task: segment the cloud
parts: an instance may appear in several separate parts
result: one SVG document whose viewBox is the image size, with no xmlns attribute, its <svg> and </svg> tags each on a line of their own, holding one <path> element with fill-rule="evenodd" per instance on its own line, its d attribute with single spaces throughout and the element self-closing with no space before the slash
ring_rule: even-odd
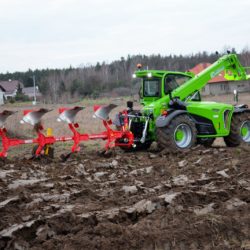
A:
<svg viewBox="0 0 250 250">
<path fill-rule="evenodd" d="M 52 67 L 66 67 L 71 64 L 75 66 L 88 63 L 95 63 L 99 61 L 110 61 L 129 54 L 143 53 L 148 54 L 167 54 L 182 53 L 187 54 L 205 50 L 212 51 L 219 50 L 228 44 L 239 50 L 248 45 L 250 40 L 249 28 L 248 26 L 250 19 L 248 12 L 250 5 L 249 1 L 245 0 L 238 1 L 226 0 L 217 1 L 213 0 L 205 1 L 192 0 L 188 1 L 184 0 L 146 0 L 142 1 L 100 0 L 46 0 L 42 1 L 26 0 L 1 0 L 0 5 L 1 12 L 0 21 L 1 38 L 0 43 L 0 72 Z"/>
</svg>

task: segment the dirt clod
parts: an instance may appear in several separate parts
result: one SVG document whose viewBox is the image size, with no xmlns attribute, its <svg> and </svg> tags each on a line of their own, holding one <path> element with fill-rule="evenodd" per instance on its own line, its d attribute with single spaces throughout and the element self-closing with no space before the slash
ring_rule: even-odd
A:
<svg viewBox="0 0 250 250">
<path fill-rule="evenodd" d="M 160 153 L 156 151 L 135 153 L 118 151 L 107 158 L 93 151 L 87 154 L 82 153 L 70 157 L 66 163 L 56 159 L 48 162 L 22 159 L 17 160 L 9 160 L 1 164 L 0 175 L 0 249 L 123 249 L 146 249 L 150 250 L 161 249 L 248 249 L 250 240 L 250 147 L 244 148 L 208 148 L 198 147 L 184 152 L 168 153 Z"/>
</svg>

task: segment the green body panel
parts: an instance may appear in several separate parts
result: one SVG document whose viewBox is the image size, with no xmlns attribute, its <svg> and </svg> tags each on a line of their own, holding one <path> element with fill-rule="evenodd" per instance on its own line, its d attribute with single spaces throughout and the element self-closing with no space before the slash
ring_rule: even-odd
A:
<svg viewBox="0 0 250 250">
<path fill-rule="evenodd" d="M 230 131 L 230 123 L 232 115 L 234 109 L 233 105 L 221 103 L 211 102 L 197 102 L 189 101 L 187 104 L 187 112 L 192 115 L 195 115 L 206 118 L 212 121 L 217 134 L 211 135 L 198 135 L 198 137 L 220 137 L 227 136 Z M 155 121 L 160 114 L 161 116 L 161 111 L 166 110 L 166 102 L 161 103 L 159 99 L 157 102 L 153 102 L 147 106 L 143 107 L 143 113 L 147 115 L 152 114 L 154 115 L 154 120 L 150 124 L 149 130 L 153 136 L 152 139 L 155 139 Z M 224 115 L 223 115 L 226 110 L 230 111 L 229 119 L 225 125 L 224 119 Z"/>
<path fill-rule="evenodd" d="M 213 124 L 216 131 L 216 135 L 215 133 L 214 136 L 219 137 L 225 136 L 229 134 L 230 130 L 230 124 L 231 116 L 233 112 L 234 108 L 232 105 L 228 104 L 219 103 L 213 102 L 189 102 L 187 108 L 188 113 L 192 115 L 198 115 L 198 116 L 206 118 L 212 121 Z M 224 121 L 224 112 L 228 110 L 230 114 L 228 121 Z M 211 134 L 210 137 L 212 136 Z"/>
<path fill-rule="evenodd" d="M 144 87 L 142 82 L 142 87 L 140 91 L 141 96 L 140 101 L 143 106 L 142 113 L 145 115 L 153 114 L 153 118 L 150 121 L 148 131 L 148 135 L 152 141 L 156 139 L 155 132 L 155 120 L 161 115 L 163 111 L 169 108 L 170 97 L 169 93 L 164 93 L 164 88 L 165 80 L 168 75 L 180 75 L 189 77 L 190 80 L 172 90 L 171 93 L 172 98 L 177 97 L 182 101 L 187 102 L 187 112 L 191 115 L 196 115 L 210 120 L 213 124 L 216 132 L 214 135 L 198 134 L 198 137 L 220 137 L 227 136 L 230 131 L 231 119 L 234 109 L 234 105 L 213 102 L 193 101 L 190 97 L 201 90 L 207 83 L 210 80 L 224 71 L 226 79 L 238 81 L 239 80 L 245 80 L 250 79 L 249 75 L 246 74 L 246 70 L 240 63 L 236 55 L 234 54 L 230 54 L 222 57 L 203 71 L 196 75 L 189 72 L 179 72 L 156 70 L 141 70 L 135 72 L 135 76 L 144 80 L 151 79 L 157 79 L 160 83 L 159 96 L 146 97 L 143 92 Z M 228 118 L 225 125 L 224 117 L 224 113 L 227 109 L 229 113 Z"/>
</svg>

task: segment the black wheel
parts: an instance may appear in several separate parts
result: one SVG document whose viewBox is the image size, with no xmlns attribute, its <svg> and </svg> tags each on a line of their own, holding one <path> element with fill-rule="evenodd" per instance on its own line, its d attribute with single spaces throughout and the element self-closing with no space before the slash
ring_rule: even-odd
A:
<svg viewBox="0 0 250 250">
<path fill-rule="evenodd" d="M 195 145 L 197 132 L 194 122 L 192 121 L 188 115 L 179 115 L 171 120 L 170 124 L 167 127 L 157 128 L 157 140 L 159 148 L 160 149 L 166 149 L 170 151 L 173 151 L 185 149 L 189 148 Z"/>
<path fill-rule="evenodd" d="M 131 147 L 129 148 L 120 146 L 120 147 L 123 151 L 130 152 L 141 151 L 149 149 L 152 143 L 152 141 L 147 141 L 144 143 L 139 142 L 135 143 L 136 145 L 136 147 Z"/>
<path fill-rule="evenodd" d="M 211 147 L 215 140 L 215 138 L 197 138 L 197 144 L 200 144 L 204 146 L 205 147 Z"/>
<path fill-rule="evenodd" d="M 230 134 L 228 136 L 224 137 L 225 144 L 229 147 L 235 147 L 240 145 L 241 144 L 249 144 L 250 142 L 250 114 L 248 113 L 239 113 L 234 115 L 233 116 L 231 122 Z"/>
<path fill-rule="evenodd" d="M 136 145 L 135 150 L 145 150 L 149 149 L 152 143 L 152 141 L 147 141 L 143 143 L 139 142 L 140 143 L 135 143 Z"/>
</svg>

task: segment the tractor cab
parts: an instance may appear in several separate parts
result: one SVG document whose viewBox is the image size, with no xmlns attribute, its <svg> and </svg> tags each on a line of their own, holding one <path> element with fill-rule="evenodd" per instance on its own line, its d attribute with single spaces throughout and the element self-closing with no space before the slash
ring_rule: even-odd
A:
<svg viewBox="0 0 250 250">
<path fill-rule="evenodd" d="M 191 79 L 191 78 L 195 75 L 189 72 L 184 73 L 180 72 L 165 71 L 155 70 L 139 70 L 134 73 L 133 77 L 142 79 L 141 85 L 139 93 L 140 99 L 140 103 L 145 106 L 167 95 L 171 94 L 172 91 L 184 83 Z"/>
</svg>

